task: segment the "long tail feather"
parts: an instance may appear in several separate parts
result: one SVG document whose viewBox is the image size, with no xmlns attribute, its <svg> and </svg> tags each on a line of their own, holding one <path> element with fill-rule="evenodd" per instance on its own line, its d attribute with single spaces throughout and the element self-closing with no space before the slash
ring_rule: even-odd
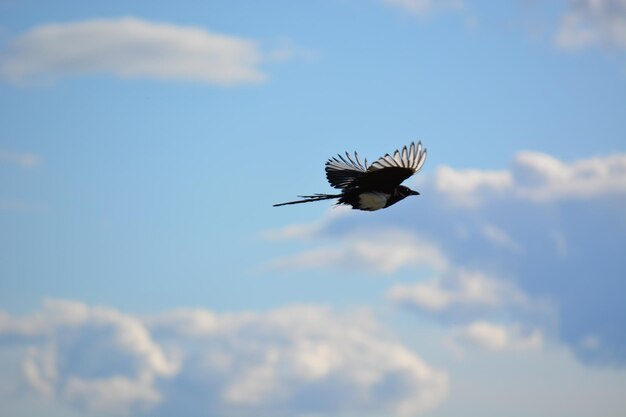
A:
<svg viewBox="0 0 626 417">
<path fill-rule="evenodd" d="M 287 205 L 304 203 L 324 200 L 338 198 L 342 195 L 340 194 L 333 195 L 329 194 L 316 194 L 309 196 L 297 196 L 304 199 L 300 200 L 282 203 L 272 205 L 275 207 Z"/>
</svg>

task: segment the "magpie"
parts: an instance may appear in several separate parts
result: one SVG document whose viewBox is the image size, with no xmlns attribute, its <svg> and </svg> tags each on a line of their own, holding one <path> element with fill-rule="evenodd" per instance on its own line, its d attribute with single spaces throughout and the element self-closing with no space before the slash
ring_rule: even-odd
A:
<svg viewBox="0 0 626 417">
<path fill-rule="evenodd" d="M 369 211 L 374 211 L 388 207 L 412 195 L 419 195 L 420 193 L 400 184 L 409 177 L 421 170 L 425 162 L 427 153 L 420 141 L 416 146 L 414 142 L 408 147 L 404 146 L 401 151 L 397 150 L 391 155 L 387 154 L 369 165 L 366 158 L 362 164 L 356 151 L 353 158 L 347 151 L 345 157 L 340 154 L 336 157 L 330 158 L 325 165 L 326 176 L 331 186 L 340 190 L 340 194 L 317 194 L 305 196 L 299 196 L 302 200 L 292 201 L 273 205 L 273 207 L 332 199 L 338 199 L 337 205 L 341 204 L 350 206 L 354 209 Z"/>
</svg>

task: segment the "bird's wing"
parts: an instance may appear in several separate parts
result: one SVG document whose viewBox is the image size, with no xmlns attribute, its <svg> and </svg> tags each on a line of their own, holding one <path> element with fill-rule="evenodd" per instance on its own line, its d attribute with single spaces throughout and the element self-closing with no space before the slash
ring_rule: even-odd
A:
<svg viewBox="0 0 626 417">
<path fill-rule="evenodd" d="M 413 142 L 408 148 L 405 146 L 400 150 L 396 150 L 393 155 L 387 154 L 374 162 L 367 168 L 367 172 L 358 178 L 354 185 L 364 188 L 385 189 L 392 190 L 408 178 L 421 170 L 425 162 L 427 153 L 422 147 L 421 141 L 417 145 Z"/>
<path fill-rule="evenodd" d="M 349 188 L 355 186 L 359 179 L 368 172 L 367 158 L 362 164 L 356 151 L 353 159 L 346 151 L 345 156 L 339 155 L 328 160 L 325 169 L 327 178 L 331 186 L 335 188 L 342 189 Z"/>
<path fill-rule="evenodd" d="M 328 160 L 326 164 L 326 175 L 329 182 L 334 188 L 342 189 L 351 188 L 359 188 L 391 191 L 405 180 L 420 170 L 426 159 L 426 151 L 419 142 L 416 146 L 414 142 L 407 148 L 406 146 L 394 152 L 393 156 L 387 154 L 368 166 L 367 160 L 362 164 L 356 151 L 353 158 L 346 152 L 345 157 L 341 155 Z"/>
</svg>

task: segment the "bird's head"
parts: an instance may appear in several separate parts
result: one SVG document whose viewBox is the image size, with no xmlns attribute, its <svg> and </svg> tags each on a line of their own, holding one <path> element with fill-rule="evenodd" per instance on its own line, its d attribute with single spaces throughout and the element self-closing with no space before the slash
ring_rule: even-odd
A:
<svg viewBox="0 0 626 417">
<path fill-rule="evenodd" d="M 416 195 L 420 195 L 420 193 L 409 188 L 405 186 L 400 185 L 397 189 L 397 192 L 401 198 L 405 198 L 409 196 Z"/>
</svg>

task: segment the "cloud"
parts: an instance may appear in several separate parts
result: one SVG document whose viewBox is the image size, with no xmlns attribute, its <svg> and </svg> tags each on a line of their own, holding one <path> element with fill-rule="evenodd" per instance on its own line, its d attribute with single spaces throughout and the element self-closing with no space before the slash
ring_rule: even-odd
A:
<svg viewBox="0 0 626 417">
<path fill-rule="evenodd" d="M 560 26 L 553 40 L 558 47 L 566 49 L 579 49 L 587 47 L 600 46 L 621 49 L 626 49 L 626 0 L 570 0 L 568 9 L 561 21 Z"/>
<path fill-rule="evenodd" d="M 0 162 L 8 163 L 16 165 L 21 168 L 28 169 L 35 167 L 41 163 L 41 159 L 39 156 L 32 153 L 22 153 L 4 149 L 0 149 Z"/>
<path fill-rule="evenodd" d="M 11 82 L 18 82 L 40 76 L 55 78 L 61 76 L 100 73 L 111 74 L 125 78 L 145 77 L 154 79 L 195 81 L 227 86 L 232 85 L 263 82 L 268 77 L 260 69 L 264 56 L 256 42 L 247 39 L 208 31 L 202 28 L 181 26 L 165 23 L 156 23 L 130 17 L 115 19 L 102 19 L 60 24 L 48 24 L 36 27 L 10 41 L 0 56 L 0 75 Z"/>
<path fill-rule="evenodd" d="M 320 232 L 324 230 L 331 222 L 343 216 L 349 215 L 349 214 L 352 209 L 346 206 L 334 206 L 327 214 L 326 216 L 318 221 L 306 224 L 297 224 L 286 226 L 282 228 L 273 230 L 267 230 L 262 234 L 265 239 L 278 241 L 295 239 L 304 240 L 312 239 L 320 236 Z"/>
<path fill-rule="evenodd" d="M 517 155 L 514 168 L 518 194 L 522 197 L 538 201 L 547 201 L 561 199 L 591 199 L 601 196 L 617 194 L 626 195 L 626 155 L 621 154 L 583 159 L 569 164 L 564 163 L 553 157 L 537 152 L 522 152 Z"/>
<path fill-rule="evenodd" d="M 459 205 L 470 206 L 475 206 L 479 204 L 481 195 L 488 193 L 499 193 L 508 189 L 512 186 L 513 180 L 511 174 L 506 171 L 486 171 L 474 169 L 456 170 L 447 166 L 442 166 L 436 169 L 435 182 L 435 187 L 438 192 L 448 195 L 451 201 Z"/>
<path fill-rule="evenodd" d="M 626 365 L 626 335 L 622 330 L 626 324 L 626 306 L 619 295 L 626 292 L 626 259 L 622 254 L 626 241 L 626 154 L 589 157 L 567 162 L 543 153 L 526 151 L 517 153 L 510 168 L 501 170 L 459 169 L 440 166 L 433 177 L 423 178 L 419 188 L 421 197 L 365 218 L 358 213 L 330 220 L 315 230 L 315 241 L 320 244 L 314 251 L 318 256 L 297 263 L 299 267 L 314 267 L 319 261 L 327 268 L 353 268 L 361 262 L 373 273 L 384 274 L 395 280 L 407 279 L 400 266 L 430 269 L 430 279 L 418 282 L 393 283 L 387 292 L 388 300 L 451 326 L 467 325 L 469 321 L 500 320 L 503 316 L 531 328 L 539 329 L 545 337 L 562 342 L 587 364 Z M 385 236 L 386 232 L 399 230 L 406 237 L 395 248 L 393 239 L 375 239 L 374 235 Z M 407 254 L 398 263 L 384 268 L 387 253 Z M 421 248 L 435 248 L 439 261 L 433 264 Z M 358 257 L 354 248 L 367 243 L 373 253 Z M 593 349 L 586 348 L 589 335 L 602 342 Z M 470 292 L 472 282 L 480 291 Z M 324 254 L 338 257 L 330 262 Z M 481 278 L 467 279 L 460 271 L 467 275 Z"/>
<path fill-rule="evenodd" d="M 491 224 L 485 224 L 482 228 L 482 232 L 485 238 L 489 241 L 496 246 L 505 248 L 511 251 L 516 252 L 524 251 L 520 244 L 510 237 L 508 233 L 502 229 L 495 225 Z"/>
<path fill-rule="evenodd" d="M 203 309 L 178 310 L 147 317 L 139 317 L 109 308 L 88 306 L 82 303 L 55 300 L 45 302 L 40 311 L 20 318 L 0 312 L 0 352 L 7 347 L 23 346 L 25 354 L 22 368 L 23 376 L 30 387 L 51 400 L 70 405 L 80 412 L 113 415 L 278 415 L 380 415 L 413 416 L 437 406 L 448 394 L 447 374 L 431 367 L 381 328 L 369 313 L 361 311 L 338 313 L 318 306 L 293 306 L 261 313 L 249 312 L 219 314 Z"/>
<path fill-rule="evenodd" d="M 463 6 L 463 0 L 382 0 L 384 4 L 401 9 L 409 13 L 421 16 L 426 15 L 430 13 L 442 11 L 457 10 L 461 9 Z"/>
<path fill-rule="evenodd" d="M 433 312 L 439 312 L 453 308 L 465 310 L 473 308 L 494 308 L 515 305 L 528 305 L 528 298 L 513 284 L 475 271 L 459 270 L 446 273 L 441 277 L 414 284 L 396 284 L 388 291 L 388 297 L 392 302 L 405 306 Z"/>
<path fill-rule="evenodd" d="M 45 396 L 57 398 L 88 411 L 94 411 L 118 415 L 153 406 L 162 400 L 154 384 L 157 378 L 169 378 L 178 372 L 179 364 L 175 355 L 166 353 L 151 337 L 148 330 L 139 319 L 108 308 L 90 307 L 80 303 L 65 301 L 47 300 L 38 312 L 23 318 L 15 318 L 5 314 L 0 314 L 0 347 L 6 341 L 22 341 L 28 346 L 22 367 L 25 380 L 33 388 Z"/>
<path fill-rule="evenodd" d="M 467 207 L 477 207 L 486 200 L 508 198 L 525 199 L 540 202 L 548 202 L 566 199 L 578 199 L 587 200 L 610 195 L 626 195 L 626 155 L 620 154 L 584 159 L 567 164 L 545 153 L 524 151 L 517 153 L 512 170 L 492 171 L 485 171 L 473 169 L 457 170 L 446 166 L 438 168 L 435 179 L 435 190 L 457 205 Z"/>
<path fill-rule="evenodd" d="M 492 352 L 524 351 L 541 349 L 543 345 L 543 336 L 541 331 L 537 330 L 523 330 L 520 325 L 501 325 L 485 321 L 476 321 L 466 326 L 455 328 L 452 333 L 453 334 L 450 347 L 460 349 L 460 345 L 468 345 Z"/>
<path fill-rule="evenodd" d="M 412 234 L 397 230 L 362 230 L 340 238 L 336 237 L 331 244 L 324 243 L 321 247 L 309 250 L 290 256 L 277 259 L 267 264 L 266 268 L 281 270 L 304 269 L 312 268 L 341 269 L 385 275 L 392 274 L 403 268 L 428 268 L 439 270 L 447 268 L 447 261 L 437 246 L 418 239 Z M 296 225 L 286 228 L 281 232 L 268 232 L 269 236 L 279 234 L 295 238 L 302 238 L 302 231 L 312 231 L 319 232 L 326 222 L 309 225 Z"/>
<path fill-rule="evenodd" d="M 434 192 L 423 215 L 433 219 L 420 231 L 434 237 L 434 243 L 446 250 L 445 255 L 455 264 L 487 265 L 513 279 L 521 290 L 532 299 L 548 299 L 555 308 L 556 316 L 545 323 L 555 337 L 565 343 L 585 362 L 620 364 L 626 363 L 626 337 L 618 328 L 626 324 L 622 319 L 606 320 L 606 317 L 626 317 L 626 308 L 615 294 L 626 290 L 622 277 L 626 271 L 626 262 L 620 254 L 626 243 L 626 219 L 623 208 L 626 203 L 626 154 L 617 154 L 587 158 L 566 163 L 552 156 L 536 152 L 519 152 L 509 170 L 501 170 L 502 177 L 511 177 L 510 183 L 500 188 L 474 188 L 467 186 L 472 192 L 462 193 L 463 185 L 452 187 L 437 187 L 437 177 L 434 182 Z M 591 333 L 604 342 L 597 349 L 585 349 L 582 342 Z M 485 224 L 494 225 L 504 233 L 486 233 Z M 462 184 L 464 172 L 451 169 Z M 495 240 L 501 240 L 502 245 L 495 245 Z M 474 170 L 479 178 L 482 172 Z M 465 233 L 459 236 L 458 229 Z"/>
</svg>

